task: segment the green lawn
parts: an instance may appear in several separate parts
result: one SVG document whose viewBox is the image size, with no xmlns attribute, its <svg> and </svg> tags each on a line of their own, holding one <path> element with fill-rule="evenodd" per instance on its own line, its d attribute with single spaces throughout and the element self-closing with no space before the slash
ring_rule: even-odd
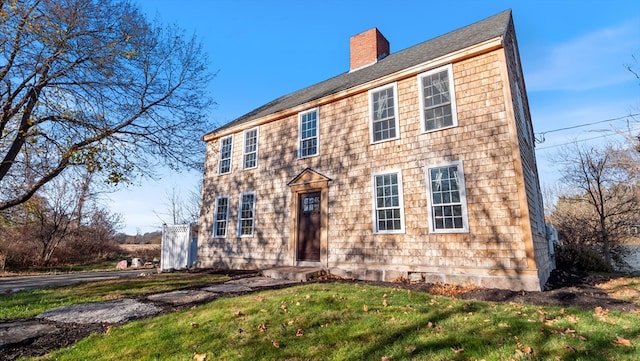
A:
<svg viewBox="0 0 640 361">
<path fill-rule="evenodd" d="M 56 351 L 37 360 L 375 360 L 640 360 L 640 312 L 625 313 L 600 309 L 588 310 L 574 308 L 542 307 L 511 303 L 492 303 L 468 301 L 393 288 L 336 283 L 318 283 L 221 299 L 198 307 L 113 327 L 105 334 L 95 334 L 68 348 Z"/>
</svg>

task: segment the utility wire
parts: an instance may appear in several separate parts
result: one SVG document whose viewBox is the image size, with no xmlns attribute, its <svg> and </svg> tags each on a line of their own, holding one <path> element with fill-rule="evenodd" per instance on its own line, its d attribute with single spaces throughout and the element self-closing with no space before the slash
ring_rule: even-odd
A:
<svg viewBox="0 0 640 361">
<path fill-rule="evenodd" d="M 544 143 L 545 139 L 545 134 L 561 131 L 573 129 L 588 126 L 603 123 L 614 121 L 640 115 L 640 113 L 636 113 L 620 117 L 602 120 L 594 122 L 581 124 L 574 126 L 555 129 L 547 131 L 536 133 L 541 137 L 534 136 L 535 140 L 538 144 Z M 541 149 L 545 149 L 550 147 L 540 148 Z M 589 139 L 595 139 L 599 137 L 594 138 Z"/>
<path fill-rule="evenodd" d="M 613 133 L 609 134 L 606 134 L 589 138 L 582 139 L 578 139 L 571 141 L 559 144 L 556 144 L 543 147 L 536 147 L 535 149 L 536 151 L 540 150 L 544 150 L 553 148 L 570 144 L 574 143 L 587 141 L 602 138 L 613 136 L 619 134 L 617 133 Z M 640 127 L 636 127 L 631 129 L 631 131 L 635 131 L 640 130 Z"/>
</svg>

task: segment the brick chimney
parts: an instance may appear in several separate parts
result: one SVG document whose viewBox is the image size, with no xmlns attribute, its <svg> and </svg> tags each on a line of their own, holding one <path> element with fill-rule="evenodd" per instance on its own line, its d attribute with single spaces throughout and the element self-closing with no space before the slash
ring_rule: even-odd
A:
<svg viewBox="0 0 640 361">
<path fill-rule="evenodd" d="M 373 28 L 351 37 L 350 42 L 350 72 L 375 63 L 390 54 L 390 48 L 388 40 L 379 32 L 377 28 Z"/>
</svg>

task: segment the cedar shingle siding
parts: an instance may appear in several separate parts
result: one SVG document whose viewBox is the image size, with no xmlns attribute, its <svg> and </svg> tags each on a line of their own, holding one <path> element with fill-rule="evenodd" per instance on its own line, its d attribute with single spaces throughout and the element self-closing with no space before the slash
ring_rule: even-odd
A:
<svg viewBox="0 0 640 361">
<path fill-rule="evenodd" d="M 544 227 L 530 115 L 510 10 L 383 58 L 373 64 L 277 99 L 203 136 L 207 146 L 198 257 L 200 267 L 259 269 L 279 265 L 318 265 L 339 276 L 388 281 L 405 279 L 477 284 L 490 287 L 531 290 L 541 290 L 552 268 Z M 436 231 L 430 223 L 431 200 L 429 186 L 427 175 L 428 167 L 460 163 L 461 174 L 451 175 L 452 182 L 464 179 L 468 230 Z M 451 65 L 458 125 L 424 133 L 421 121 L 419 74 Z M 374 174 L 400 174 L 403 228 L 400 233 L 375 233 Z M 300 219 L 299 195 L 311 191 L 321 191 L 320 260 L 312 263 L 295 260 L 299 240 L 298 223 Z M 371 144 L 369 90 L 394 83 L 397 99 L 394 109 L 398 122 L 398 139 Z M 298 159 L 299 113 L 317 108 L 318 155 Z M 255 192 L 254 234 L 250 237 L 239 237 L 238 226 L 240 197 L 243 192 Z M 242 170 L 243 131 L 259 126 L 257 168 Z M 216 197 L 229 196 L 229 215 L 226 238 L 214 238 L 213 231 Z M 218 175 L 220 139 L 233 134 L 231 173 Z"/>
</svg>

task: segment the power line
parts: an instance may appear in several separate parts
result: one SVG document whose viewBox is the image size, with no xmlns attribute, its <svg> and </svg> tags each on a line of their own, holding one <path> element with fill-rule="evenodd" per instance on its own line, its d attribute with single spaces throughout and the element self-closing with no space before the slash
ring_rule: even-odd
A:
<svg viewBox="0 0 640 361">
<path fill-rule="evenodd" d="M 631 117 L 640 115 L 640 113 L 636 113 L 620 117 L 602 120 L 594 122 L 577 125 L 568 127 L 560 128 L 542 132 L 537 133 L 541 138 L 534 137 L 536 142 L 540 144 L 544 143 L 545 139 L 545 134 L 561 131 L 568 130 L 603 123 L 610 122 Z M 540 149 L 545 149 L 544 147 Z M 596 139 L 597 138 L 591 138 Z"/>
<path fill-rule="evenodd" d="M 543 147 L 536 147 L 536 151 L 540 150 L 544 150 L 553 148 L 570 144 L 575 143 L 587 141 L 596 139 L 603 138 L 615 135 L 619 133 L 612 133 L 610 134 L 606 134 L 589 138 L 582 139 L 578 139 L 571 141 L 559 144 L 556 144 Z M 631 129 L 633 131 L 640 130 L 640 127 L 636 127 Z"/>
</svg>

